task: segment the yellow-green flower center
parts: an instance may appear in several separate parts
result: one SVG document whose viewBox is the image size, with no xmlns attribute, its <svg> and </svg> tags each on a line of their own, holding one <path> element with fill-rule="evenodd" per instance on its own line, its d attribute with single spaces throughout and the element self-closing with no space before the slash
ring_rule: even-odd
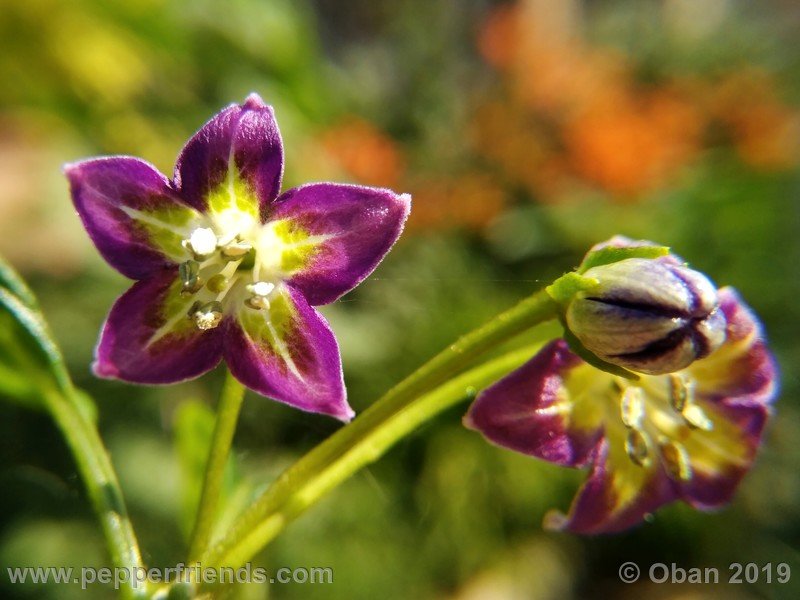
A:
<svg viewBox="0 0 800 600">
<path fill-rule="evenodd" d="M 206 223 L 194 228 L 181 244 L 185 252 L 185 259 L 179 266 L 182 295 L 194 299 L 188 314 L 199 330 L 207 330 L 217 327 L 226 313 L 245 307 L 250 310 L 269 311 L 272 297 L 280 287 L 280 283 L 306 264 L 319 240 L 287 221 L 275 221 L 260 225 L 249 213 L 231 209 L 211 214 Z"/>
<path fill-rule="evenodd" d="M 681 372 L 663 376 L 644 376 L 638 381 L 634 382 L 621 378 L 615 378 L 614 386 L 618 391 L 619 418 L 625 430 L 625 451 L 632 462 L 643 467 L 650 467 L 658 456 L 672 478 L 683 481 L 690 479 L 692 474 L 688 453 L 681 441 L 693 430 L 709 431 L 713 430 L 713 422 L 695 400 L 695 381 Z"/>
</svg>

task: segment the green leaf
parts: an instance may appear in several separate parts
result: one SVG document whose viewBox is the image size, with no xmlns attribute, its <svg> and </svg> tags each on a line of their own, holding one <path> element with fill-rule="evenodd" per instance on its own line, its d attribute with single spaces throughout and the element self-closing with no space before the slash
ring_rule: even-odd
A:
<svg viewBox="0 0 800 600">
<path fill-rule="evenodd" d="M 668 255 L 670 251 L 669 247 L 661 246 L 630 246 L 628 247 L 606 247 L 595 251 L 589 252 L 577 270 L 578 273 L 584 273 L 588 270 L 595 267 L 613 263 L 632 258 L 640 258 L 653 259 Z"/>
<path fill-rule="evenodd" d="M 63 358 L 40 313 L 27 304 L 19 297 L 13 294 L 9 288 L 0 288 L 0 313 L 7 326 L 7 335 L 2 337 L 2 344 L 6 353 L 16 365 L 39 375 L 45 372 L 49 374 L 61 390 L 70 390 L 72 385 L 65 367 Z"/>
<path fill-rule="evenodd" d="M 45 409 L 41 391 L 54 387 L 70 395 L 79 409 L 89 421 L 96 421 L 97 411 L 93 400 L 82 391 L 74 389 L 61 354 L 38 307 L 38 303 L 33 293 L 23 280 L 9 264 L 0 257 L 0 395 L 30 408 Z"/>
<path fill-rule="evenodd" d="M 37 301 L 33 293 L 24 281 L 14 269 L 0 256 L 0 288 L 5 288 L 18 298 L 24 304 L 32 309 L 37 309 L 38 305 Z"/>
</svg>

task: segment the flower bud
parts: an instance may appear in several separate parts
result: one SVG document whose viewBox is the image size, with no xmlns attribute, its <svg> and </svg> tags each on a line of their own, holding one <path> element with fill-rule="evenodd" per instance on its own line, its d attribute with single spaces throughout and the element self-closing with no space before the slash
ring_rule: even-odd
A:
<svg viewBox="0 0 800 600">
<path fill-rule="evenodd" d="M 579 292 L 568 304 L 565 315 L 566 324 L 570 331 L 586 349 L 604 361 L 635 371 L 650 374 L 660 374 L 674 372 L 709 354 L 721 345 L 725 338 L 726 322 L 718 303 L 716 288 L 703 274 L 681 265 L 671 258 L 665 259 L 631 258 L 587 269 L 582 275 L 599 282 L 589 290 Z"/>
</svg>

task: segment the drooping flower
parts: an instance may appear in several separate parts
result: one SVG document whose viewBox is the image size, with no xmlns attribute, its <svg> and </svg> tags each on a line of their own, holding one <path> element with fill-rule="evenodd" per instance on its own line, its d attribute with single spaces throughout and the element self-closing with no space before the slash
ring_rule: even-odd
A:
<svg viewBox="0 0 800 600">
<path fill-rule="evenodd" d="M 717 294 L 726 322 L 725 342 L 711 354 L 672 374 L 644 375 L 634 380 L 593 367 L 571 352 L 564 339 L 551 342 L 527 363 L 483 392 L 472 405 L 464 422 L 495 444 L 564 466 L 579 467 L 590 466 L 589 476 L 578 493 L 567 516 L 554 510 L 545 517 L 545 527 L 581 533 L 615 532 L 633 526 L 661 505 L 680 499 L 701 510 L 715 509 L 727 503 L 754 460 L 777 388 L 777 370 L 756 318 L 732 288 L 722 288 Z"/>
<path fill-rule="evenodd" d="M 410 209 L 410 197 L 384 189 L 329 183 L 307 184 L 279 194 L 283 170 L 283 145 L 273 111 L 254 93 L 241 105 L 231 105 L 213 117 L 188 141 L 178 158 L 172 181 L 141 159 L 123 156 L 87 160 L 65 166 L 75 207 L 98 250 L 113 267 L 136 282 L 112 307 L 98 342 L 93 370 L 99 376 L 146 384 L 167 384 L 196 377 L 215 367 L 224 358 L 234 376 L 256 392 L 301 409 L 349 420 L 353 414 L 347 403 L 338 346 L 328 323 L 313 307 L 333 302 L 369 275 L 399 237 Z"/>
</svg>

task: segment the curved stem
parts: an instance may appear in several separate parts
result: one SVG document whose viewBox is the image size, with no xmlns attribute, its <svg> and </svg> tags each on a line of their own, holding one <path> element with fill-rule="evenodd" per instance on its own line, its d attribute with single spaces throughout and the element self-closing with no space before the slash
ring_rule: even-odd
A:
<svg viewBox="0 0 800 600">
<path fill-rule="evenodd" d="M 230 371 L 226 371 L 226 377 L 221 394 L 205 474 L 200 500 L 190 545 L 190 564 L 199 559 L 208 546 L 216 517 L 224 475 L 237 422 L 244 396 L 245 388 L 232 375 Z"/>
<path fill-rule="evenodd" d="M 101 523 L 114 567 L 126 570 L 130 576 L 121 591 L 124 597 L 133 598 L 145 593 L 143 586 L 138 588 L 134 573 L 144 569 L 138 544 L 129 518 L 120 487 L 109 456 L 96 428 L 81 409 L 75 388 L 71 387 L 63 391 L 54 389 L 45 390 L 43 396 L 49 410 L 65 438 L 74 458 L 95 511 Z"/>
<path fill-rule="evenodd" d="M 545 292 L 539 292 L 453 344 L 392 389 L 351 423 L 313 449 L 279 477 L 230 528 L 225 536 L 202 557 L 205 566 L 240 566 L 268 543 L 292 520 L 298 516 L 330 490 L 362 467 L 378 459 L 397 441 L 427 420 L 461 400 L 471 396 L 520 364 L 533 353 L 530 348 L 512 353 L 487 363 L 451 380 L 434 391 L 426 393 L 483 352 L 556 315 L 557 306 Z"/>
<path fill-rule="evenodd" d="M 394 444 L 423 423 L 457 403 L 474 397 L 478 390 L 484 388 L 520 365 L 534 353 L 535 349 L 527 347 L 486 363 L 457 377 L 426 395 L 422 395 L 391 414 L 371 409 L 366 411 L 350 425 L 342 429 L 312 450 L 286 471 L 240 518 L 229 531 L 228 535 L 205 556 L 204 567 L 241 566 L 276 537 L 286 526 L 335 487 L 361 468 L 377 460 Z"/>
</svg>

